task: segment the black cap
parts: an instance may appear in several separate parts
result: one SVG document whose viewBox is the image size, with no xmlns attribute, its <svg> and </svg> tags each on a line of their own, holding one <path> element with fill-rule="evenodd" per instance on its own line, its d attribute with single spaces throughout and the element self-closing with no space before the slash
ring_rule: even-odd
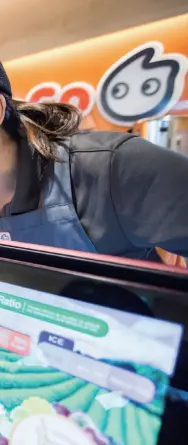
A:
<svg viewBox="0 0 188 445">
<path fill-rule="evenodd" d="M 11 97 L 12 97 L 12 93 L 11 86 L 10 82 L 4 68 L 1 62 L 0 63 L 0 94 L 3 93 L 8 96 Z"/>
</svg>

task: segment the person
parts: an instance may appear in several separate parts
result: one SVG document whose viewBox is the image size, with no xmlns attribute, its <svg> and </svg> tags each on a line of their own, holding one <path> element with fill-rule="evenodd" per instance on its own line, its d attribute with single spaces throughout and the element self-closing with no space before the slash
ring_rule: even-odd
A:
<svg viewBox="0 0 188 445">
<path fill-rule="evenodd" d="M 10 83 L 2 64 L 0 70 L 0 237 L 8 238 L 17 241 L 40 244 L 77 250 L 108 254 L 140 259 L 152 258 L 153 250 L 156 246 L 178 255 L 188 256 L 188 158 L 153 144 L 130 133 L 89 131 L 79 131 L 80 117 L 79 111 L 71 105 L 52 103 L 29 103 L 13 100 Z"/>
</svg>

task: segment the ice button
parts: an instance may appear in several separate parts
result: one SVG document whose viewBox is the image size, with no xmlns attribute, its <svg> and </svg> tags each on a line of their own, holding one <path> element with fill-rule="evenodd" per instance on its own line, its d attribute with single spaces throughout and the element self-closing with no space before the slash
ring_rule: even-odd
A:
<svg viewBox="0 0 188 445">
<path fill-rule="evenodd" d="M 47 343 L 64 349 L 73 350 L 74 346 L 74 342 L 70 339 L 65 338 L 49 332 L 43 331 L 40 334 L 39 339 L 39 343 Z"/>
</svg>

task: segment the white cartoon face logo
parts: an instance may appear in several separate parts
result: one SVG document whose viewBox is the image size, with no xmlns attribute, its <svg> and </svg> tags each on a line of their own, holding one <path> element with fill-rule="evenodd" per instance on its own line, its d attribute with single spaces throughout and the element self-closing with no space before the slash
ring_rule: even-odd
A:
<svg viewBox="0 0 188 445">
<path fill-rule="evenodd" d="M 111 122 L 120 125 L 133 124 L 134 122 L 150 118 L 167 112 L 178 100 L 183 90 L 185 76 L 187 69 L 187 60 L 183 55 L 177 54 L 171 54 L 163 55 L 163 48 L 160 43 L 154 42 L 140 47 L 123 57 L 106 72 L 100 81 L 97 88 L 97 105 L 102 115 Z"/>
</svg>

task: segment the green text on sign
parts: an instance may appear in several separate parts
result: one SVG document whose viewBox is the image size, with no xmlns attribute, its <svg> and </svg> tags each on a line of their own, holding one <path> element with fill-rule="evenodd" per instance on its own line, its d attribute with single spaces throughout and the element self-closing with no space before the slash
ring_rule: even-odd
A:
<svg viewBox="0 0 188 445">
<path fill-rule="evenodd" d="M 26 299 L 11 295 L 7 294 L 0 293 L 0 308 L 18 313 L 30 317 L 70 329 L 86 334 L 91 335 L 97 337 L 104 337 L 108 331 L 108 327 L 107 323 L 100 319 L 78 313 L 60 308 Z"/>
</svg>

